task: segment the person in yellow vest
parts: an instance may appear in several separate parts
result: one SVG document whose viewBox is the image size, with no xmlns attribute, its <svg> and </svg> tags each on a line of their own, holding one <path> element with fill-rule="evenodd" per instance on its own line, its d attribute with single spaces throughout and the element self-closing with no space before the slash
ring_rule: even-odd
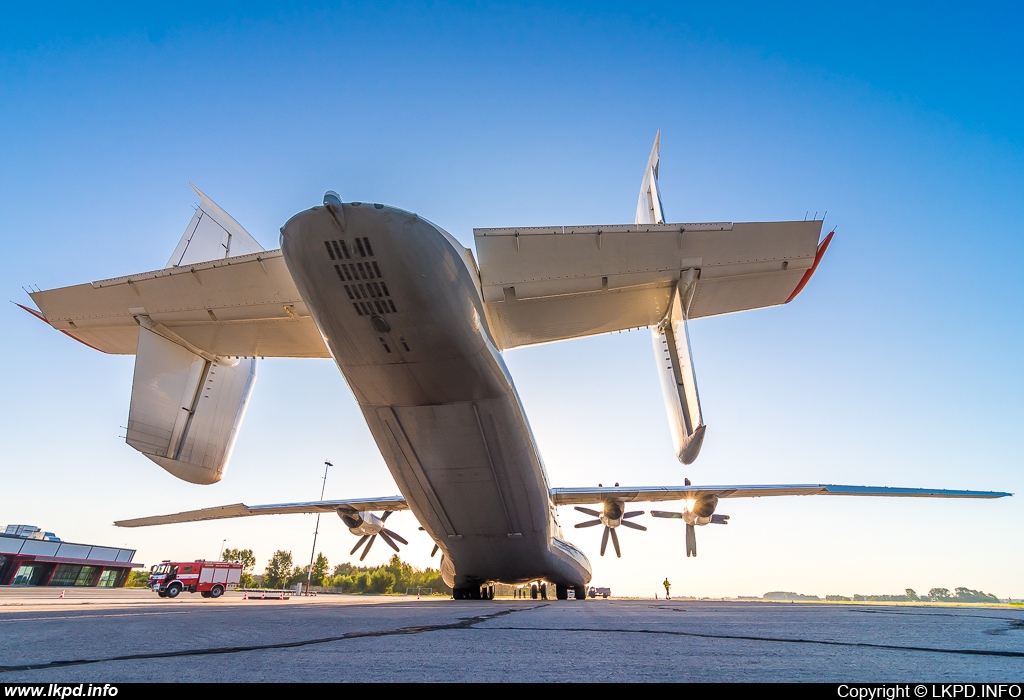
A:
<svg viewBox="0 0 1024 700">
<path fill-rule="evenodd" d="M 669 581 L 666 576 L 666 578 L 663 583 L 666 593 L 666 600 L 670 599 L 670 587 L 671 585 Z"/>
</svg>

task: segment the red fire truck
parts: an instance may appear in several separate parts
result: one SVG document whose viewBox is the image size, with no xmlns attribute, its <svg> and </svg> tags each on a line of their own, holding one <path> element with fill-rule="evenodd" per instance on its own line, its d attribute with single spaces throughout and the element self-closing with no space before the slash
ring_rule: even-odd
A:
<svg viewBox="0 0 1024 700">
<path fill-rule="evenodd" d="M 161 597 L 176 598 L 183 590 L 191 593 L 200 592 L 203 597 L 218 598 L 226 591 L 238 587 L 242 572 L 242 564 L 237 562 L 212 562 L 204 560 L 197 560 L 193 562 L 173 562 L 166 560 L 152 567 L 148 587 Z"/>
</svg>

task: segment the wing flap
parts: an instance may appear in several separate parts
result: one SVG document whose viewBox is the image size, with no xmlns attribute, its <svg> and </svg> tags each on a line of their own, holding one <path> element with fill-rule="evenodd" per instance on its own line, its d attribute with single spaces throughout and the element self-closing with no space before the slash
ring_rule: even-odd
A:
<svg viewBox="0 0 1024 700">
<path fill-rule="evenodd" d="M 812 495 L 941 498 L 972 498 L 989 499 L 1012 496 L 1008 492 L 861 486 L 812 484 L 805 485 L 688 486 L 620 487 L 588 488 L 556 488 L 551 490 L 551 500 L 556 505 L 580 505 L 601 503 L 606 501 L 647 502 L 682 501 L 690 499 L 697 500 L 710 495 L 725 498 Z"/>
<path fill-rule="evenodd" d="M 299 503 L 249 506 L 243 503 L 219 506 L 171 514 L 115 521 L 114 525 L 120 527 L 138 527 L 244 517 L 259 515 L 285 514 L 332 513 L 340 511 L 355 511 L 382 510 L 395 511 L 409 509 L 405 499 L 399 496 L 386 497 L 307 502 Z"/>
</svg>

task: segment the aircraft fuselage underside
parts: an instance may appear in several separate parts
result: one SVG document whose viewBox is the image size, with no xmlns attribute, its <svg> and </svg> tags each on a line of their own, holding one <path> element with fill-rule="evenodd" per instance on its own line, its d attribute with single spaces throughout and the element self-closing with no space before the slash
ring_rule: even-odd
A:
<svg viewBox="0 0 1024 700">
<path fill-rule="evenodd" d="M 513 583 L 544 579 L 570 586 L 587 584 L 592 576 L 588 559 L 563 539 L 550 498 L 546 473 L 512 380 L 490 336 L 477 280 L 467 263 L 464 248 L 446 232 L 413 214 L 376 203 L 312 208 L 293 217 L 282 230 L 282 252 L 289 271 L 331 353 L 354 394 L 385 461 L 412 511 L 446 556 L 446 582 L 463 589 L 492 580 Z"/>
</svg>

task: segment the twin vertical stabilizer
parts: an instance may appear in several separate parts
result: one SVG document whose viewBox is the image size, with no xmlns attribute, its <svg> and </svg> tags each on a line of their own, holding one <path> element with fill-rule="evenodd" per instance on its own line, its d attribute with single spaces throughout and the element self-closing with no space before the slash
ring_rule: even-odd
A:
<svg viewBox="0 0 1024 700">
<path fill-rule="evenodd" d="M 679 460 L 685 464 L 691 464 L 698 456 L 705 432 L 689 341 L 687 325 L 694 287 L 700 275 L 700 269 L 692 268 L 680 271 L 667 312 L 661 322 L 652 328 L 652 338 L 675 451 Z M 658 170 L 660 158 L 660 129 L 656 137 L 643 177 L 639 195 L 635 221 L 637 225 L 666 223 L 658 183 Z"/>
<path fill-rule="evenodd" d="M 224 358 L 202 351 L 149 315 L 145 306 L 129 309 L 139 325 L 136 359 L 126 440 L 128 444 L 175 476 L 191 483 L 212 484 L 221 479 L 230 456 L 256 376 L 256 358 Z M 255 239 L 220 207 L 193 186 L 201 202 L 166 267 L 178 267 L 263 251 Z M 208 321 L 215 323 L 219 320 L 212 309 L 207 309 Z"/>
</svg>

